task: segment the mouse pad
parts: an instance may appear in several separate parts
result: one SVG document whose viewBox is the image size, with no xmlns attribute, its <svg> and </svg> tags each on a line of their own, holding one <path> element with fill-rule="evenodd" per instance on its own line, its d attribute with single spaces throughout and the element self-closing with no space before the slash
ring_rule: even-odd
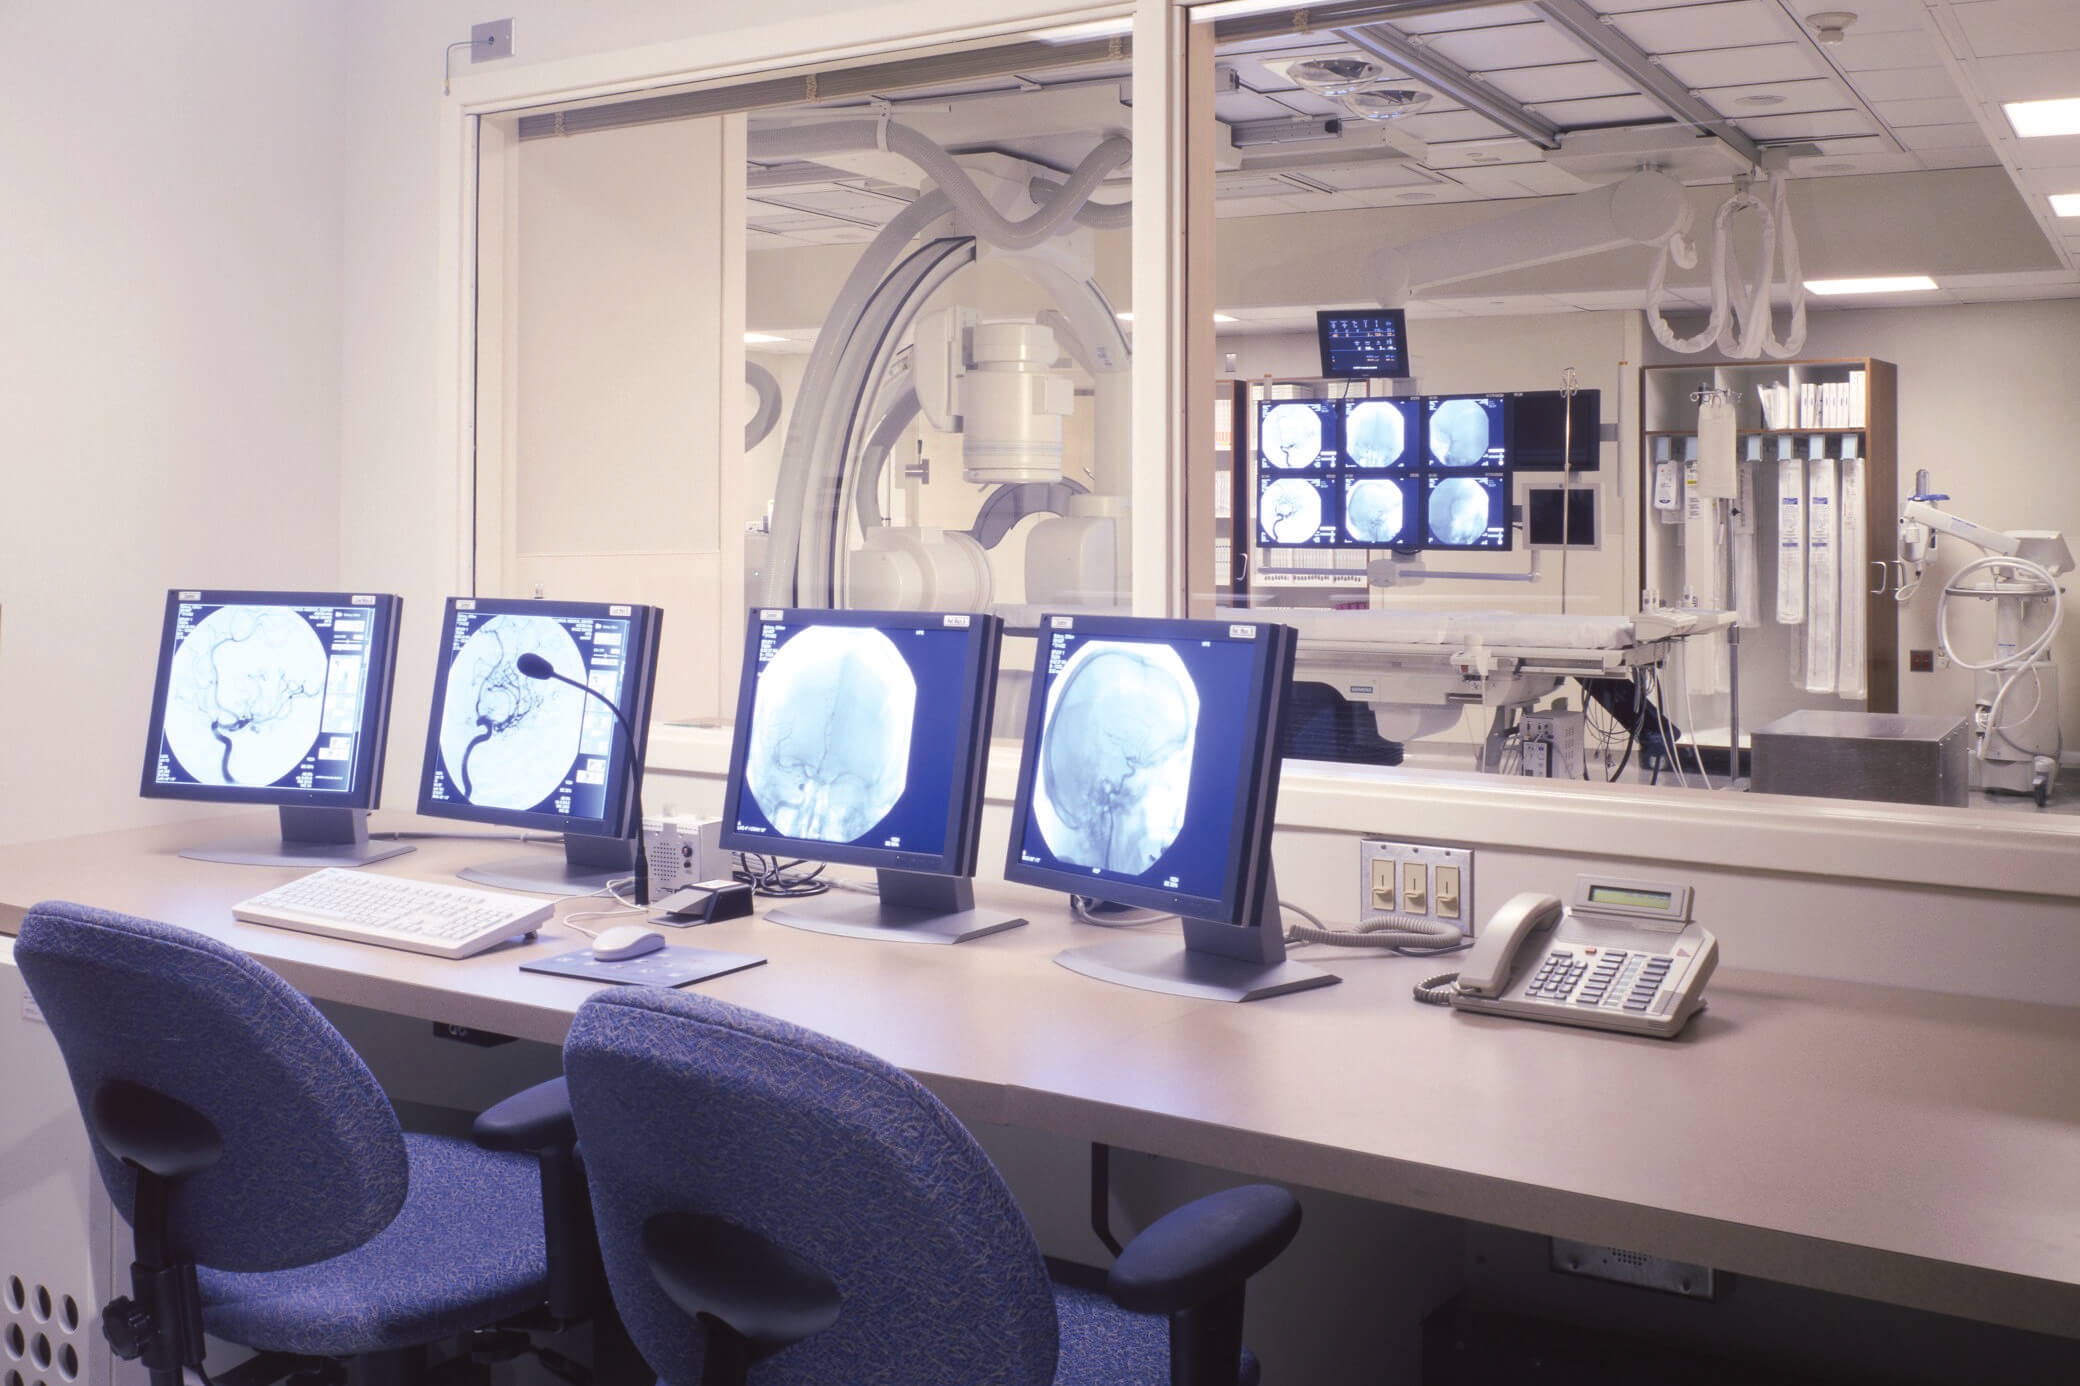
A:
<svg viewBox="0 0 2080 1386">
<path fill-rule="evenodd" d="M 763 956 L 682 946 L 670 946 L 637 958 L 615 961 L 596 961 L 588 948 L 520 964 L 520 970 L 555 975 L 570 976 L 596 982 L 667 987 L 679 987 L 763 964 L 768 960 Z"/>
</svg>

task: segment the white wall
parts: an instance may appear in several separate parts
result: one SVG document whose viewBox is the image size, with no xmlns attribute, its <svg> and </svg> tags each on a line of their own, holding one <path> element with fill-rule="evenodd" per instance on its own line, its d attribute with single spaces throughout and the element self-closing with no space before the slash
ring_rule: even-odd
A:
<svg viewBox="0 0 2080 1386">
<path fill-rule="evenodd" d="M 1934 491 L 1950 495 L 1943 509 L 1994 529 L 2056 529 L 2080 551 L 2080 470 L 2075 467 L 2075 439 L 2080 439 L 2080 391 L 2074 390 L 2073 369 L 2080 356 L 2080 298 L 2033 302 L 1812 311 L 1803 358 L 1875 356 L 1899 367 L 1899 496 L 1911 495 L 1916 469 L 1929 469 Z M 1942 539 L 1919 592 L 1900 611 L 1901 711 L 1959 715 L 1971 705 L 1971 677 L 1966 671 L 1908 672 L 1908 651 L 1936 648 L 1936 616 L 1942 586 L 1953 572 L 1980 552 L 1960 542 Z M 2080 749 L 2080 612 L 2074 612 L 2076 580 L 2067 579 L 2069 613 L 2052 650 L 2062 675 L 2061 720 L 2068 750 Z M 1963 654 L 1991 649 L 1990 602 L 1954 612 L 1951 628 Z M 1680 357 L 1656 349 L 1655 361 L 1712 360 Z"/>
<path fill-rule="evenodd" d="M 0 8 L 0 83 L 14 111 L 0 140 L 6 231 L 0 238 L 0 417 L 6 429 L 0 511 L 0 841 L 19 841 L 166 819 L 196 810 L 136 796 L 164 591 L 170 586 L 331 587 L 339 584 L 342 75 L 337 60 L 349 16 L 325 0 L 216 0 L 205 6 L 79 4 L 74 0 L 20 0 Z"/>
</svg>

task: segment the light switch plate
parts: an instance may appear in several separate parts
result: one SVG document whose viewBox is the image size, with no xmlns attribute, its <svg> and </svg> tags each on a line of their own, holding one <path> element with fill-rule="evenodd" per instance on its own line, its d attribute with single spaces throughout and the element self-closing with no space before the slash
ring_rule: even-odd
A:
<svg viewBox="0 0 2080 1386">
<path fill-rule="evenodd" d="M 1466 938 L 1474 936 L 1474 897 L 1471 849 L 1370 838 L 1360 841 L 1358 918 L 1368 920 L 1393 913 L 1438 921 L 1456 926 Z M 1440 912 L 1438 893 L 1439 868 L 1457 869 L 1456 914 Z M 1420 882 L 1421 910 L 1404 908 L 1414 882 Z"/>
</svg>

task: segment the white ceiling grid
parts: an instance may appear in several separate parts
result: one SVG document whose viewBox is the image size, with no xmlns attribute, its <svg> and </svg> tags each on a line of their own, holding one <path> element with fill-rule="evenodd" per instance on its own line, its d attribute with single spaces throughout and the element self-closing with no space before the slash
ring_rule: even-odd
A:
<svg viewBox="0 0 2080 1386">
<path fill-rule="evenodd" d="M 2050 218 L 2044 193 L 2080 191 L 2080 138 L 2017 141 L 1998 111 L 1999 100 L 2080 95 L 2080 0 L 1776 0 L 1588 0 L 1588 8 L 1740 133 L 1765 148 L 1785 148 L 1793 177 L 1910 173 L 2005 164 L 2072 268 L 2080 251 L 2080 219 Z M 1402 147 L 1383 141 L 1381 129 L 1288 79 L 1284 67 L 1296 58 L 1352 51 L 1336 34 L 1313 31 L 1222 42 L 1218 60 L 1236 79 L 1215 95 L 1215 118 L 1228 126 L 1339 115 L 1345 131 L 1336 141 L 1245 146 L 1218 174 L 1216 210 L 1223 219 L 1445 201 L 1484 201 L 1563 194 L 1586 186 L 1532 144 L 1440 92 L 1418 112 L 1393 123 Z M 1680 128 L 1658 99 L 1552 22 L 1534 0 L 1390 21 L 1393 28 L 1565 132 L 1624 127 Z M 908 191 L 841 175 L 822 182 L 753 190 L 748 243 L 754 249 L 862 241 L 899 208 Z M 895 112 L 958 149 L 962 102 L 1025 91 L 1087 94 L 1091 131 L 1126 124 L 1128 63 L 1120 62 L 888 93 Z M 1053 132 L 1006 140 L 1000 133 L 973 146 L 1056 169 L 1073 160 L 1077 141 Z M 1857 18 L 1837 45 L 1821 46 L 1803 21 L 1809 11 L 1852 8 Z M 2051 283 L 2010 274 L 1958 289 L 1977 296 L 2044 295 Z M 1455 305 L 1463 312 L 1523 311 L 1519 298 Z M 1595 295 L 1532 295 L 1553 307 L 1591 307 Z M 868 103 L 849 99 L 821 109 L 858 112 Z"/>
</svg>

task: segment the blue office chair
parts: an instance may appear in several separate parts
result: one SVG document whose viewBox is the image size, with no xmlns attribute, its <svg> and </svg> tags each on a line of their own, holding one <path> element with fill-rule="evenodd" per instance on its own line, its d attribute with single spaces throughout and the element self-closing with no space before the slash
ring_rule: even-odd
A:
<svg viewBox="0 0 2080 1386">
<path fill-rule="evenodd" d="M 311 1381 L 339 1380 L 338 1364 L 310 1360 L 363 1357 L 363 1381 L 386 1382 L 418 1374 L 428 1346 L 548 1305 L 548 1328 L 584 1312 L 583 1255 L 559 1256 L 553 1278 L 549 1252 L 590 1240 L 589 1208 L 571 1171 L 572 1134 L 559 1080 L 524 1094 L 479 1121 L 491 1150 L 450 1138 L 403 1133 L 386 1097 L 352 1048 L 300 993 L 243 954 L 186 930 L 77 905 L 47 901 L 28 912 L 15 945 L 17 963 L 62 1050 L 110 1199 L 134 1230 L 133 1294 L 103 1310 L 103 1331 L 119 1356 L 144 1359 L 154 1386 L 180 1386 L 184 1369 L 201 1369 L 204 1331 L 260 1354 L 234 1371 L 238 1386 L 258 1386 L 300 1369 Z M 516 1324 L 478 1346 L 485 1358 L 525 1350 Z M 577 1200 L 543 1199 L 544 1178 Z"/>
<path fill-rule="evenodd" d="M 1173 1212 L 1142 1233 L 1115 1263 L 1107 1295 L 1053 1285 L 1030 1229 L 991 1162 L 960 1123 L 920 1084 L 884 1061 L 828 1037 L 708 998 L 648 987 L 596 993 L 579 1010 L 565 1047 L 565 1072 L 612 1295 L 637 1348 L 668 1386 L 820 1386 L 901 1383 L 905 1386 L 1234 1386 L 1258 1375 L 1240 1340 L 1244 1281 L 1282 1252 L 1298 1228 L 1299 1206 L 1287 1191 L 1261 1185 L 1226 1191 Z"/>
</svg>

